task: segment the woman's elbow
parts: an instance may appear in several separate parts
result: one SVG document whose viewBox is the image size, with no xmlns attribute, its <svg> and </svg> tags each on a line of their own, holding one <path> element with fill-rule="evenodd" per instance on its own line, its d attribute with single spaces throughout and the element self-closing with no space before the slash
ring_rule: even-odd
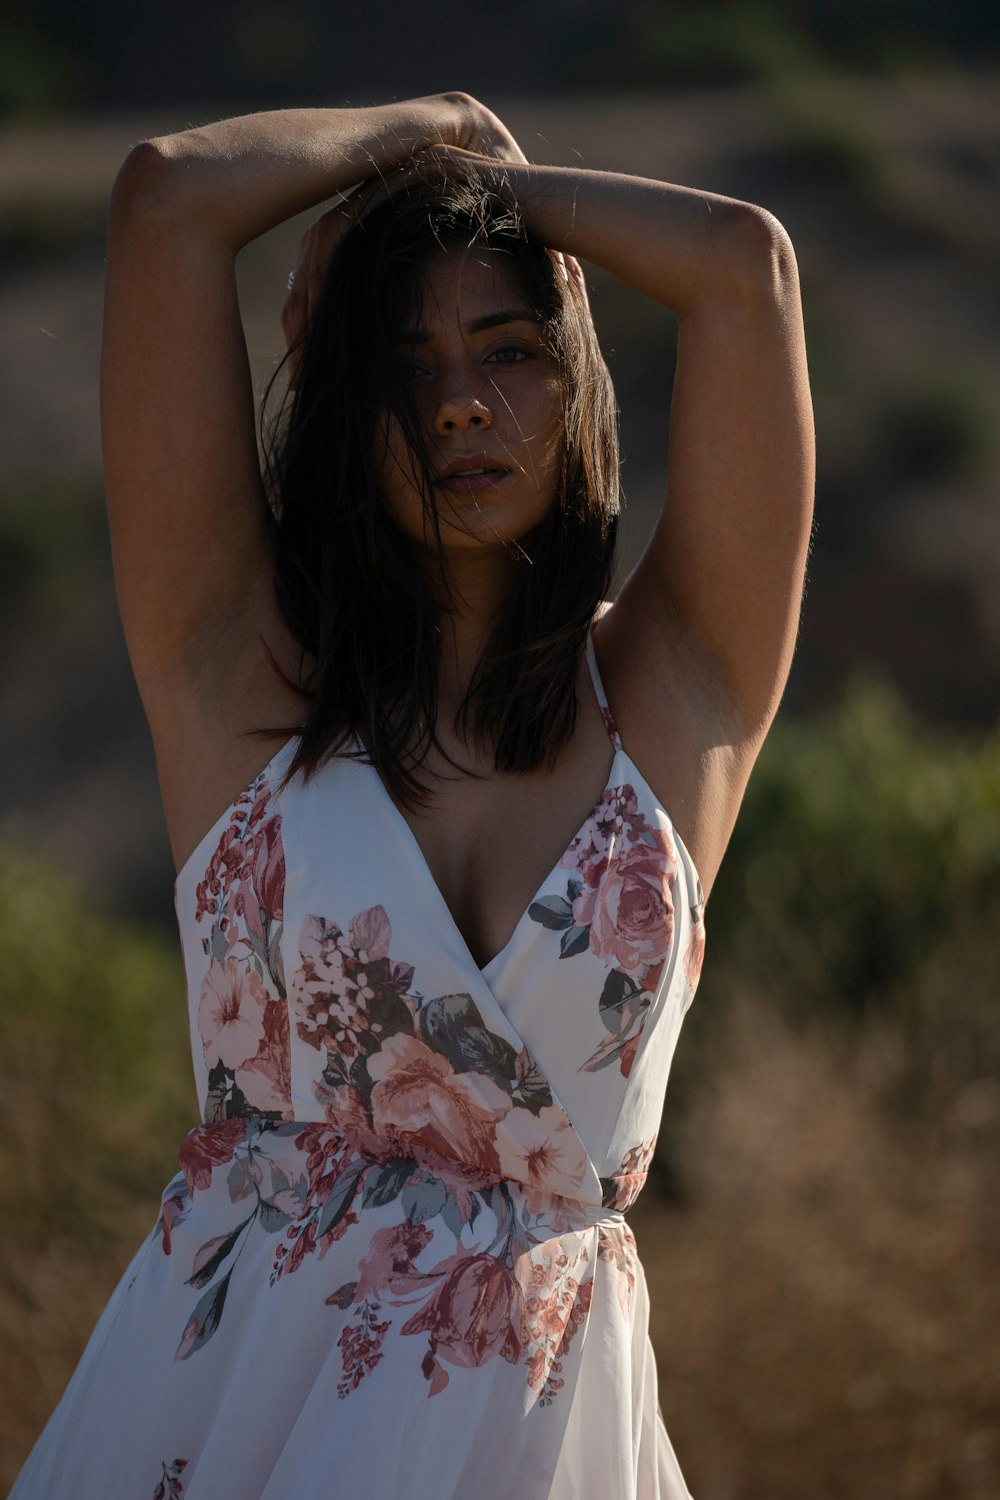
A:
<svg viewBox="0 0 1000 1500">
<path fill-rule="evenodd" d="M 177 162 L 172 159 L 168 145 L 169 138 L 152 138 L 140 142 L 131 148 L 118 171 L 111 191 L 110 212 L 115 218 L 131 216 L 138 212 L 145 216 L 151 213 L 164 212 L 170 204 L 176 201 Z"/>
</svg>

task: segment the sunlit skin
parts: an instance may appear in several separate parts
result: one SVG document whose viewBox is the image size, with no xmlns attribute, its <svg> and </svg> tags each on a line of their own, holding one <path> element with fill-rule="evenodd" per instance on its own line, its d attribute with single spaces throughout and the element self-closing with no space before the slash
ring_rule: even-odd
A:
<svg viewBox="0 0 1000 1500">
<path fill-rule="evenodd" d="M 518 284 L 498 252 L 457 250 L 441 253 L 427 266 L 419 328 L 408 331 L 397 352 L 414 391 L 428 444 L 443 547 L 460 588 L 465 577 L 507 577 L 524 541 L 546 516 L 556 496 L 562 458 L 564 415 L 558 364 Z M 397 425 L 392 424 L 375 452 L 381 492 L 397 522 L 433 567 L 436 550 L 410 452 Z M 486 475 L 447 472 L 457 464 L 461 470 L 491 469 Z"/>
<path fill-rule="evenodd" d="M 239 251 L 279 224 L 337 197 L 304 234 L 282 322 L 291 351 L 304 348 L 335 246 L 360 214 L 399 172 L 471 170 L 516 209 L 526 234 L 572 266 L 582 261 L 671 312 L 679 320 L 676 372 L 662 371 L 670 495 L 641 559 L 594 627 L 594 646 L 628 751 L 678 826 L 709 894 L 757 754 L 780 701 L 796 639 L 811 526 L 815 444 L 796 261 L 787 232 L 767 209 L 700 189 L 613 172 L 528 163 L 503 123 L 480 102 L 459 91 L 359 110 L 291 109 L 247 115 L 143 142 L 122 165 L 110 210 L 101 401 L 116 581 L 129 648 L 151 723 L 174 858 L 180 866 L 233 796 L 260 770 L 257 727 L 309 719 L 312 702 L 293 690 L 303 650 L 275 592 L 272 539 L 260 522 L 265 500 L 233 267 Z M 458 606 L 438 611 L 436 728 L 447 734 L 514 578 L 529 567 L 533 531 L 553 500 L 563 420 L 556 367 L 529 321 L 473 332 L 474 312 L 503 311 L 520 293 L 487 253 L 467 252 L 462 278 L 433 265 L 424 318 L 428 339 L 409 346 L 414 382 L 435 452 L 478 451 L 518 460 L 498 486 L 444 486 L 435 496 Z M 461 816 L 442 799 L 427 816 L 458 895 L 486 829 L 508 827 L 510 786 L 491 764 L 477 761 Z M 600 777 L 608 739 L 585 711 L 556 771 L 540 767 L 537 825 L 540 862 L 560 808 L 568 826 Z M 436 564 L 404 447 L 381 464 L 384 494 L 430 581 Z M 469 920 L 486 932 L 501 904 L 492 888 Z M 519 910 L 520 838 L 510 860 L 510 911 Z M 580 694 L 593 708 L 583 663 Z"/>
</svg>

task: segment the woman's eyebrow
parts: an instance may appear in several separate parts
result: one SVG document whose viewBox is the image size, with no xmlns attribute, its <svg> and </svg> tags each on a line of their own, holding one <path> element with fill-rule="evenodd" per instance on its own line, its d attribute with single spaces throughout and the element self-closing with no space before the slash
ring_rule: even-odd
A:
<svg viewBox="0 0 1000 1500">
<path fill-rule="evenodd" d="M 528 308 L 507 308 L 485 315 L 466 324 L 466 332 L 475 334 L 496 327 L 518 322 L 529 322 L 537 326 L 539 322 L 537 315 Z M 409 345 L 427 342 L 431 336 L 425 329 L 417 329 L 401 332 L 396 343 Z"/>
<path fill-rule="evenodd" d="M 513 308 L 499 311 L 474 320 L 466 325 L 469 332 L 476 333 L 495 327 L 517 322 L 527 322 L 538 323 L 538 317 L 529 309 L 521 309 Z"/>
</svg>

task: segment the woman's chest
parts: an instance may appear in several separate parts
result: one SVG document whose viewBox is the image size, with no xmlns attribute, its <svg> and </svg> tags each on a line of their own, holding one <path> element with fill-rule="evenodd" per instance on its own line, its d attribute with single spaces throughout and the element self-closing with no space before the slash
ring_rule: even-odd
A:
<svg viewBox="0 0 1000 1500">
<path fill-rule="evenodd" d="M 614 754 L 601 720 L 581 726 L 554 769 L 519 775 L 466 776 L 434 781 L 434 800 L 419 814 L 398 808 L 420 848 L 427 869 L 477 965 L 483 968 L 504 949 L 534 896 L 601 799 L 609 777 Z"/>
</svg>

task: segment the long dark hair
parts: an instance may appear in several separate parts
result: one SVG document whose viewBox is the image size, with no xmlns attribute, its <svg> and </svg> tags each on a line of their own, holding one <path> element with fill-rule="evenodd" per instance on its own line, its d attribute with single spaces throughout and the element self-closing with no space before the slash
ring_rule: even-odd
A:
<svg viewBox="0 0 1000 1500">
<path fill-rule="evenodd" d="M 458 723 L 478 746 L 491 746 L 498 771 L 524 771 L 553 762 L 575 726 L 577 669 L 589 626 L 610 585 L 620 504 L 617 417 L 613 389 L 582 292 L 565 276 L 550 252 L 527 236 L 511 193 L 464 165 L 415 175 L 347 232 L 332 258 L 304 343 L 297 391 L 287 396 L 268 435 L 262 429 L 278 602 L 293 636 L 315 664 L 306 681 L 294 684 L 311 705 L 288 774 L 311 774 L 331 755 L 361 756 L 373 764 L 398 802 L 413 808 L 432 794 L 417 772 L 435 737 L 441 610 L 448 605 L 449 587 L 426 440 L 396 349 L 400 331 L 418 322 L 426 264 L 441 250 L 463 247 L 500 251 L 557 358 L 563 394 L 565 435 L 557 499 L 525 549 L 520 546 L 510 593 L 489 635 L 459 710 Z M 441 580 L 429 578 L 380 495 L 376 474 L 376 439 L 388 416 L 397 420 L 421 475 L 428 534 L 435 538 Z"/>
</svg>

